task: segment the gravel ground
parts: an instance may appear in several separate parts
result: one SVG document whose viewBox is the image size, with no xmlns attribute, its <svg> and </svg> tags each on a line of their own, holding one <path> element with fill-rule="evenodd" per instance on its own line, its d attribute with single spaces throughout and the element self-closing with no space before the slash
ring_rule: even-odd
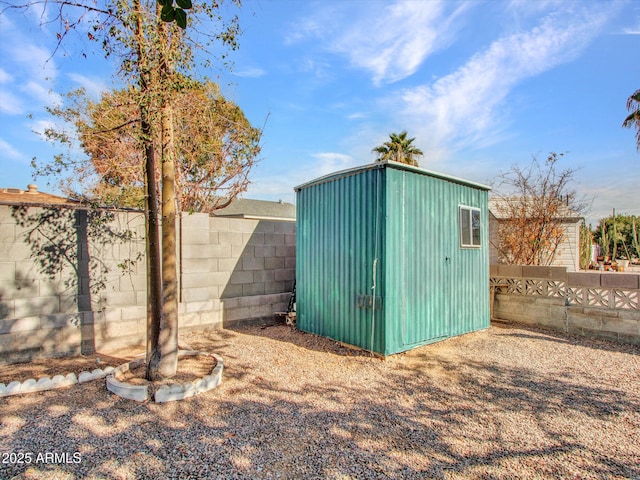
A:
<svg viewBox="0 0 640 480">
<path fill-rule="evenodd" d="M 541 330 L 495 324 L 488 330 L 450 339 L 382 360 L 325 339 L 279 326 L 187 334 L 183 338 L 195 348 L 220 354 L 226 362 L 220 387 L 186 401 L 164 404 L 138 404 L 109 394 L 102 381 L 46 392 L 0 399 L 0 478 L 80 479 L 243 478 L 482 478 L 493 479 L 530 478 L 640 478 L 640 348 L 565 336 Z"/>
</svg>

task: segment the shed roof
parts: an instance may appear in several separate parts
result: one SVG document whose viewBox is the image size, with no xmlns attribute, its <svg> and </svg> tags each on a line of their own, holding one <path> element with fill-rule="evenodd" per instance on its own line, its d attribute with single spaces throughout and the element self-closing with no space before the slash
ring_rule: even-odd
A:
<svg viewBox="0 0 640 480">
<path fill-rule="evenodd" d="M 222 209 L 213 212 L 213 216 L 238 218 L 279 220 L 290 221 L 294 221 L 296 217 L 296 209 L 295 205 L 281 201 L 271 201 L 237 198 L 228 206 Z"/>
<path fill-rule="evenodd" d="M 452 176 L 393 161 L 380 161 L 332 173 L 318 178 L 295 187 L 294 190 L 298 191 L 316 185 L 329 182 L 366 171 L 375 169 L 390 168 L 409 171 L 420 174 L 429 176 L 475 188 L 490 191 L 491 187 L 478 183 Z"/>
<path fill-rule="evenodd" d="M 35 184 L 29 184 L 26 191 L 18 188 L 0 188 L 0 204 L 15 205 L 28 204 L 49 205 L 53 204 L 58 205 L 70 205 L 79 203 L 75 200 L 47 193 L 40 192 Z"/>
</svg>

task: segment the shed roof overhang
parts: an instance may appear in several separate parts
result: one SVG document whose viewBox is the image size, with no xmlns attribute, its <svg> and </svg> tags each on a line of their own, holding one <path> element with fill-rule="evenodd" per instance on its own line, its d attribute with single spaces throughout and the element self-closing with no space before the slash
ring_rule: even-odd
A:
<svg viewBox="0 0 640 480">
<path fill-rule="evenodd" d="M 400 170 L 404 170 L 432 177 L 475 188 L 490 191 L 491 187 L 478 183 L 452 176 L 393 161 L 384 161 L 380 162 L 376 162 L 335 172 L 326 175 L 294 187 L 296 192 L 312 186 L 334 181 L 345 177 L 358 174 L 370 170 L 388 168 L 392 168 Z"/>
</svg>

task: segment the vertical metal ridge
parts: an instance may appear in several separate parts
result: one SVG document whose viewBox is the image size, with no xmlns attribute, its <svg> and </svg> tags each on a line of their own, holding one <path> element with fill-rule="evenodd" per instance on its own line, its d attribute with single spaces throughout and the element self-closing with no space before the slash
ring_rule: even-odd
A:
<svg viewBox="0 0 640 480">
<path fill-rule="evenodd" d="M 298 190 L 297 291 L 298 327 L 304 330 L 370 349 L 373 317 L 374 325 L 373 350 L 385 354 L 397 353 L 417 345 L 488 326 L 488 272 L 487 191 L 480 188 L 387 165 L 384 169 L 368 169 L 315 185 L 311 182 Z M 481 249 L 464 249 L 458 246 L 458 205 L 465 205 L 480 208 L 483 213 Z M 357 296 L 372 295 L 373 264 L 377 255 L 376 296 L 382 297 L 381 310 L 357 307 Z"/>
</svg>

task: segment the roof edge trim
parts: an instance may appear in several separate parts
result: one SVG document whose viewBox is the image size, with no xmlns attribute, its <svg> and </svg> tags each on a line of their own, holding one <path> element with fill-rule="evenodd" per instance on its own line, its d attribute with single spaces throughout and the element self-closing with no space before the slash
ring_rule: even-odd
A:
<svg viewBox="0 0 640 480">
<path fill-rule="evenodd" d="M 440 173 L 429 170 L 392 161 L 382 161 L 351 168 L 331 173 L 294 187 L 294 191 L 297 192 L 311 186 L 330 182 L 348 176 L 357 174 L 368 170 L 385 168 L 387 167 L 410 171 L 416 173 L 433 177 L 456 183 L 489 191 L 492 188 L 486 185 L 445 174 Z"/>
</svg>

